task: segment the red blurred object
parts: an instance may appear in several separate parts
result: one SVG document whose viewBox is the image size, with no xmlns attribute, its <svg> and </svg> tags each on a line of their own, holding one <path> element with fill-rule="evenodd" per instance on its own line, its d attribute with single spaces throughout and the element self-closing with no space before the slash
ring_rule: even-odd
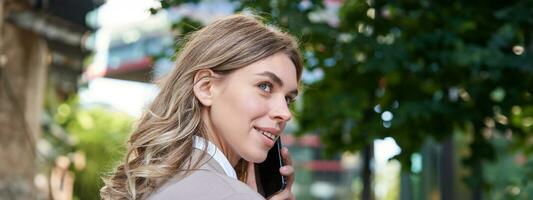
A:
<svg viewBox="0 0 533 200">
<path fill-rule="evenodd" d="M 304 164 L 304 168 L 305 168 L 312 171 L 316 171 L 333 172 L 340 172 L 343 170 L 341 165 L 340 162 L 341 161 L 333 160 L 313 160 L 315 161 L 310 161 Z"/>
<path fill-rule="evenodd" d="M 320 139 L 318 135 L 305 135 L 300 137 L 296 137 L 292 135 L 282 135 L 282 141 L 284 145 L 291 146 L 297 146 L 310 147 L 317 148 L 321 146 Z"/>
</svg>

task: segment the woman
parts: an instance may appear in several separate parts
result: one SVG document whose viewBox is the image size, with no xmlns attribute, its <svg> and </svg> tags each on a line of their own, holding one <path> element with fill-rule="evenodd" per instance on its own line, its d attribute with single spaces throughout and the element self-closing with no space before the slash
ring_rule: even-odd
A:
<svg viewBox="0 0 533 200">
<path fill-rule="evenodd" d="M 253 163 L 259 163 L 265 160 L 268 151 L 282 132 L 286 124 L 291 118 L 291 113 L 288 107 L 297 94 L 298 85 L 302 69 L 301 60 L 295 39 L 289 35 L 259 22 L 255 17 L 237 14 L 217 20 L 188 36 L 177 57 L 175 68 L 159 82 L 160 92 L 139 121 L 136 129 L 129 140 L 129 146 L 124 161 L 106 181 L 101 191 L 102 199 L 264 199 L 256 191 Z M 282 148 L 282 156 L 286 164 L 279 172 L 288 178 L 287 188 L 269 199 L 295 199 L 290 190 L 294 179 L 294 171 L 287 148 Z"/>
</svg>

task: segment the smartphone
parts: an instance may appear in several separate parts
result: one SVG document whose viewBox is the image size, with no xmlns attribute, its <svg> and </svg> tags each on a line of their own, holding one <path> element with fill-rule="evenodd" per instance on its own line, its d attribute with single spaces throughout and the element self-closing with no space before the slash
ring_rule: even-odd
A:
<svg viewBox="0 0 533 200">
<path fill-rule="evenodd" d="M 258 192 L 267 199 L 286 188 L 287 182 L 286 177 L 282 176 L 279 170 L 284 165 L 283 160 L 281 156 L 281 150 L 282 146 L 281 142 L 281 138 L 278 138 L 273 147 L 269 151 L 266 159 L 264 162 L 255 164 L 255 175 Z"/>
</svg>

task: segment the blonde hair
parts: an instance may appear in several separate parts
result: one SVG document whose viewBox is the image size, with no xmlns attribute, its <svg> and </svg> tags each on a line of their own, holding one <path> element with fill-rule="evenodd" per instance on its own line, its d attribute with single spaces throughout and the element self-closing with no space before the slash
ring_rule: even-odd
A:
<svg viewBox="0 0 533 200">
<path fill-rule="evenodd" d="M 197 135 L 205 138 L 206 132 L 201 116 L 201 105 L 193 93 L 193 80 L 197 71 L 204 69 L 210 69 L 219 74 L 227 74 L 233 71 L 280 52 L 288 56 L 296 67 L 297 73 L 297 80 L 301 80 L 302 64 L 296 40 L 292 36 L 273 27 L 263 24 L 256 16 L 239 14 L 235 14 L 215 21 L 195 32 L 185 37 L 185 42 L 177 56 L 176 65 L 169 74 L 158 81 L 160 92 L 137 123 L 136 129 L 131 136 L 128 142 L 128 149 L 124 160 L 108 178 L 104 179 L 105 186 L 100 191 L 101 199 L 136 199 L 145 197 L 171 177 L 183 171 L 188 171 L 198 168 L 198 162 L 191 164 L 186 164 L 191 160 L 193 136 Z M 237 171 L 241 178 L 245 168 L 239 164 Z"/>
</svg>

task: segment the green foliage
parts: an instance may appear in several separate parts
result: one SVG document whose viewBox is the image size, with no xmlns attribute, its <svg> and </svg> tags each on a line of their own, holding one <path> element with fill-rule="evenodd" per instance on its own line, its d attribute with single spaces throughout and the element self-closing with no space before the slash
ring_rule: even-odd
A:
<svg viewBox="0 0 533 200">
<path fill-rule="evenodd" d="M 125 147 L 127 137 L 131 131 L 133 120 L 130 116 L 120 112 L 107 110 L 103 108 L 91 108 L 86 110 L 80 110 L 73 116 L 73 120 L 66 126 L 66 130 L 74 136 L 78 142 L 76 146 L 77 150 L 85 153 L 87 159 L 85 169 L 77 172 L 75 182 L 74 193 L 81 199 L 99 199 L 99 191 L 103 184 L 101 177 L 112 171 L 123 155 L 126 150 Z"/>
<path fill-rule="evenodd" d="M 99 190 L 103 186 L 102 177 L 111 172 L 122 157 L 125 151 L 126 140 L 129 134 L 132 130 L 133 118 L 126 114 L 101 107 L 96 107 L 84 108 L 79 105 L 77 98 L 71 98 L 64 103 L 59 105 L 54 113 L 54 121 L 63 128 L 72 142 L 61 142 L 53 143 L 55 151 L 58 151 L 57 155 L 72 155 L 72 152 L 81 152 L 84 156 L 86 160 L 82 161 L 85 165 L 83 169 L 76 169 L 73 164 L 71 168 L 75 171 L 74 196 L 79 199 L 99 199 Z M 70 143 L 70 145 L 65 145 L 65 143 Z M 48 141 L 54 141 L 49 138 Z"/>
<path fill-rule="evenodd" d="M 520 200 L 531 199 L 533 196 L 533 156 L 526 154 L 524 154 L 522 150 L 517 151 L 513 149 L 508 138 L 498 136 L 491 139 L 491 142 L 495 147 L 498 150 L 496 162 L 490 163 L 486 163 L 485 166 L 486 171 L 485 176 L 487 182 L 491 189 L 488 193 L 487 198 L 496 200 L 499 199 Z M 499 174 L 496 177 L 495 174 Z"/>
</svg>

